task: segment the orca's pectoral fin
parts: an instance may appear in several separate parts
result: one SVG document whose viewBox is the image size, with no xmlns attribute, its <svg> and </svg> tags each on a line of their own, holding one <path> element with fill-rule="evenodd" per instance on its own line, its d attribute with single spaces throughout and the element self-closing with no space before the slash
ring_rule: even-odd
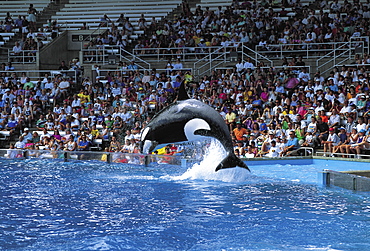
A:
<svg viewBox="0 0 370 251">
<path fill-rule="evenodd" d="M 215 171 L 217 172 L 218 170 L 228 168 L 232 168 L 238 166 L 242 168 L 246 168 L 249 172 L 250 170 L 246 164 L 233 153 L 230 153 L 227 157 L 223 159 L 219 165 L 217 166 Z"/>
</svg>

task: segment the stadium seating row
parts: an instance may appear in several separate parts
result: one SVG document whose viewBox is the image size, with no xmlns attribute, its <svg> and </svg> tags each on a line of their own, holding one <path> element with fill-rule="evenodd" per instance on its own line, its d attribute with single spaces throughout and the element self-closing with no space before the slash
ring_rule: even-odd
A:
<svg viewBox="0 0 370 251">
<path fill-rule="evenodd" d="M 0 32 L 0 35 L 2 39 L 0 39 L 0 47 L 4 46 L 14 35 L 15 37 L 15 32 Z M 19 29 L 15 30 L 18 31 L 18 30 Z"/>
<path fill-rule="evenodd" d="M 95 1 L 91 0 L 87 2 L 78 0 L 72 0 L 67 4 L 50 19 L 55 20 L 63 27 L 67 27 L 61 29 L 77 29 L 82 26 L 82 23 L 86 22 L 89 28 L 96 28 L 100 26 L 102 15 L 107 15 L 111 20 L 117 24 L 116 21 L 122 13 L 123 15 L 129 19 L 134 29 L 134 34 L 141 34 L 138 32 L 138 22 L 142 14 L 144 14 L 148 25 L 153 16 L 158 22 L 175 8 L 181 4 L 181 0 L 163 1 L 155 1 L 151 0 L 145 1 L 124 1 L 124 2 L 116 0 L 100 1 Z"/>
<path fill-rule="evenodd" d="M 27 13 L 30 3 L 33 4 L 34 8 L 39 12 L 41 12 L 47 7 L 50 2 L 50 0 L 45 0 L 25 1 L 6 1 L 2 0 L 4 1 L 0 1 L 0 10 L 1 8 L 0 15 L 0 19 L 3 20 L 5 19 L 7 12 L 11 12 L 10 13 L 13 18 L 14 19 L 18 17 L 18 15 L 25 16 L 29 15 Z"/>
</svg>

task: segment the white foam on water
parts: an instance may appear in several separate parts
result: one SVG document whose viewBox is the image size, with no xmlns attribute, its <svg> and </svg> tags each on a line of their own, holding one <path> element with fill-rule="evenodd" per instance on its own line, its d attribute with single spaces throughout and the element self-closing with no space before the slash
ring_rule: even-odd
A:
<svg viewBox="0 0 370 251">
<path fill-rule="evenodd" d="M 195 164 L 184 173 L 179 176 L 169 177 L 170 179 L 175 180 L 207 180 L 229 182 L 234 182 L 238 183 L 250 179 L 250 173 L 246 169 L 237 167 L 233 168 L 222 169 L 217 172 L 214 171 L 218 165 L 227 155 L 227 153 L 221 143 L 217 140 L 211 140 L 209 147 L 208 147 L 203 160 L 199 164 L 197 163 Z"/>
</svg>

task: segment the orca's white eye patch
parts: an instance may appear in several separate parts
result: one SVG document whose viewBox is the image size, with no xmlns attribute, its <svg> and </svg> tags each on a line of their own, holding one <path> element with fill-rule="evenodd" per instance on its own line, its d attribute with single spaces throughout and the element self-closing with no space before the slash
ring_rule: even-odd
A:
<svg viewBox="0 0 370 251">
<path fill-rule="evenodd" d="M 195 133 L 195 131 L 202 129 L 206 130 L 210 130 L 210 126 L 209 125 L 205 120 L 197 118 L 196 118 L 187 122 L 184 127 L 184 132 L 186 137 L 188 141 L 193 141 L 201 139 L 202 136 L 193 134 Z"/>
</svg>

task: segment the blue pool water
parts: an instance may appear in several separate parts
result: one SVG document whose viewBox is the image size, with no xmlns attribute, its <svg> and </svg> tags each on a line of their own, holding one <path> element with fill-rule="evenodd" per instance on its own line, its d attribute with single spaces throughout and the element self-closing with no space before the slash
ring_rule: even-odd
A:
<svg viewBox="0 0 370 251">
<path fill-rule="evenodd" d="M 326 168 L 336 170 L 367 169 L 370 163 L 361 163 L 319 160 L 258 161 L 248 163 L 252 172 L 237 168 L 213 172 L 214 168 L 207 162 L 189 168 L 167 165 L 140 166 L 119 164 L 103 164 L 99 162 L 62 162 L 32 159 L 26 160 L 11 160 L 0 159 L 0 250 L 370 250 L 370 197 L 368 193 L 355 193 L 335 188 L 324 188 L 319 183 L 318 172 Z"/>
</svg>

